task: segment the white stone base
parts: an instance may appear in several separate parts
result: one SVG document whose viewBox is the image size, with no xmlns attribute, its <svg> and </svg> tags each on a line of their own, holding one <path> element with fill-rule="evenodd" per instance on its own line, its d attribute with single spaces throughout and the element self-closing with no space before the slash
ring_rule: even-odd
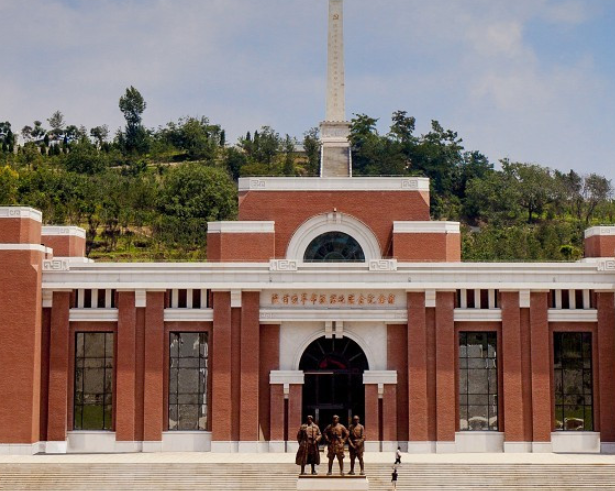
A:
<svg viewBox="0 0 615 491">
<path fill-rule="evenodd" d="M 0 444 L 0 455 L 34 455 L 38 453 L 43 453 L 45 449 L 45 442 L 39 442 L 32 444 Z"/>
<path fill-rule="evenodd" d="M 159 453 L 164 452 L 164 448 L 163 443 L 162 441 L 158 441 L 148 442 L 144 441 L 142 444 L 142 452 L 145 453 Z"/>
<path fill-rule="evenodd" d="M 300 476 L 297 482 L 297 491 L 369 491 L 369 482 L 366 476 Z"/>
<path fill-rule="evenodd" d="M 612 455 L 615 454 L 615 443 L 614 443 L 608 442 L 610 443 L 601 443 L 601 453 L 606 454 Z"/>
<path fill-rule="evenodd" d="M 368 441 L 366 442 L 365 443 L 365 451 L 368 452 L 380 452 L 380 442 L 376 442 Z"/>
<path fill-rule="evenodd" d="M 436 442 L 436 453 L 442 454 L 447 453 L 456 453 L 456 443 L 454 442 Z"/>
<path fill-rule="evenodd" d="M 600 453 L 601 449 L 600 438 L 600 432 L 584 432 L 561 431 L 551 433 L 552 447 L 554 453 Z"/>
<path fill-rule="evenodd" d="M 253 441 L 252 442 L 240 441 L 238 444 L 238 450 L 237 448 L 238 453 L 267 453 L 269 450 L 269 446 L 267 442 Z"/>
<path fill-rule="evenodd" d="M 115 453 L 138 453 L 142 452 L 143 446 L 143 442 L 131 441 L 124 441 L 120 442 L 116 441 L 115 446 Z"/>
<path fill-rule="evenodd" d="M 396 441 L 384 441 L 380 443 L 381 452 L 387 453 L 390 452 L 394 453 L 396 452 L 399 445 L 400 444 Z"/>
<path fill-rule="evenodd" d="M 229 441 L 225 442 L 217 441 L 211 441 L 211 453 L 234 453 L 234 448 L 236 448 L 236 442 Z"/>
<path fill-rule="evenodd" d="M 532 453 L 532 442 L 504 442 L 504 453 Z"/>
<path fill-rule="evenodd" d="M 504 434 L 500 432 L 490 431 L 467 431 L 463 432 L 457 432 L 455 436 L 455 451 L 458 453 L 502 453 L 504 450 Z"/>
<path fill-rule="evenodd" d="M 282 441 L 270 441 L 269 444 L 269 452 L 272 453 L 285 453 L 286 451 L 286 442 Z"/>
<path fill-rule="evenodd" d="M 45 453 L 50 454 L 66 454 L 68 450 L 68 441 L 57 442 L 53 442 L 49 441 L 50 442 L 46 442 L 45 449 Z"/>
<path fill-rule="evenodd" d="M 532 442 L 532 453 L 552 453 L 553 451 L 553 447 L 551 442 Z"/>
<path fill-rule="evenodd" d="M 120 452 L 116 446 L 116 436 L 115 432 L 107 432 L 75 431 L 67 433 L 67 453 L 116 453 Z M 47 442 L 47 446 L 46 453 L 55 453 L 50 450 L 50 442 Z"/>
<path fill-rule="evenodd" d="M 169 431 L 162 434 L 163 452 L 208 452 L 212 451 L 212 436 L 211 432 L 193 431 L 195 432 Z"/>
<path fill-rule="evenodd" d="M 286 452 L 288 453 L 292 453 L 296 454 L 299 448 L 299 445 L 297 441 L 289 441 L 287 442 L 286 443 Z"/>
<path fill-rule="evenodd" d="M 436 453 L 436 442 L 407 442 L 407 452 L 411 454 L 427 454 Z"/>
</svg>

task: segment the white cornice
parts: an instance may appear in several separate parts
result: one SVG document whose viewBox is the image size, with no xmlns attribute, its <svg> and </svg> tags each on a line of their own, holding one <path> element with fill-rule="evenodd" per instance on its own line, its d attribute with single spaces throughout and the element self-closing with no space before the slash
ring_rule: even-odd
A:
<svg viewBox="0 0 615 491">
<path fill-rule="evenodd" d="M 288 371 L 271 371 L 269 380 L 271 385 L 303 385 L 305 377 L 303 371 Z"/>
<path fill-rule="evenodd" d="M 213 309 L 164 309 L 164 322 L 213 322 Z"/>
<path fill-rule="evenodd" d="M 212 222 L 208 223 L 208 233 L 218 233 L 241 234 L 252 234 L 275 233 L 275 222 L 271 221 L 230 221 L 226 222 Z"/>
<path fill-rule="evenodd" d="M 42 236 L 72 236 L 81 238 L 86 239 L 86 232 L 83 228 L 74 226 L 43 226 L 42 229 Z"/>
<path fill-rule="evenodd" d="M 349 178 L 253 178 L 239 178 L 239 191 L 359 191 L 430 191 L 429 179 L 413 177 L 408 178 L 390 177 L 368 178 L 359 177 Z"/>
<path fill-rule="evenodd" d="M 398 382 L 398 375 L 397 371 L 389 370 L 378 371 L 374 370 L 368 370 L 363 373 L 363 383 L 366 385 L 371 385 L 375 384 L 382 385 L 396 385 Z"/>
<path fill-rule="evenodd" d="M 69 322 L 117 322 L 119 318 L 119 313 L 118 309 L 70 309 L 69 314 Z"/>
<path fill-rule="evenodd" d="M 159 289 L 185 288 L 189 289 L 254 290 L 268 291 L 282 289 L 287 290 L 352 289 L 363 288 L 368 284 L 370 289 L 414 291 L 464 289 L 545 290 L 570 288 L 596 290 L 615 290 L 615 276 L 611 270 L 596 262 L 572 263 L 399 263 L 396 271 L 369 271 L 369 264 L 343 265 L 299 265 L 297 270 L 271 271 L 270 262 L 262 263 L 110 263 L 70 264 L 70 270 L 49 270 L 43 272 L 43 288 L 56 289 L 60 288 Z"/>
<path fill-rule="evenodd" d="M 585 232 L 585 239 L 595 236 L 615 236 L 615 226 L 597 226 L 589 228 Z"/>
<path fill-rule="evenodd" d="M 598 322 L 598 311 L 594 309 L 589 309 L 585 310 L 579 309 L 572 310 L 558 309 L 550 309 L 548 312 L 548 318 L 549 322 Z"/>
<path fill-rule="evenodd" d="M 431 221 L 427 222 L 412 222 L 408 221 L 400 222 L 394 222 L 393 232 L 399 234 L 403 233 L 422 234 L 460 234 L 460 223 L 458 222 Z"/>
<path fill-rule="evenodd" d="M 497 322 L 502 321 L 502 313 L 500 309 L 455 309 L 454 314 L 454 322 Z"/>
<path fill-rule="evenodd" d="M 30 219 L 42 223 L 42 213 L 39 211 L 32 208 L 26 207 L 0 207 L 0 219 Z"/>
<path fill-rule="evenodd" d="M 33 251 L 40 252 L 46 254 L 52 251 L 42 245 L 36 244 L 0 244 L 0 251 Z"/>
</svg>

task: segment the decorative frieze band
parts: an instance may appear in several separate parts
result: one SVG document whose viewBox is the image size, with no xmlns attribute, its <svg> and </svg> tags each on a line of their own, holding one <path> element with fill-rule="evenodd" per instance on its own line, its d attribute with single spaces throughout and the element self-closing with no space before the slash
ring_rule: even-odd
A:
<svg viewBox="0 0 615 491">
<path fill-rule="evenodd" d="M 9 219 L 13 218 L 30 219 L 42 223 L 42 213 L 39 211 L 31 208 L 25 207 L 0 207 L 0 219 L 5 218 Z"/>
<path fill-rule="evenodd" d="M 595 236 L 615 236 L 615 226 L 598 226 L 596 227 L 591 227 L 585 231 L 585 239 Z"/>
<path fill-rule="evenodd" d="M 70 266 L 69 261 L 65 259 L 53 259 L 49 260 L 43 260 L 43 271 L 70 271 Z"/>
<path fill-rule="evenodd" d="M 270 271 L 298 271 L 298 260 L 270 260 Z"/>
<path fill-rule="evenodd" d="M 239 191 L 347 191 L 419 191 L 430 192 L 429 178 L 405 178 L 391 177 L 369 178 L 358 177 L 348 178 L 290 178 L 283 177 L 279 178 L 239 178 Z"/>
<path fill-rule="evenodd" d="M 86 232 L 83 228 L 74 226 L 43 226 L 42 229 L 42 236 L 72 236 L 85 239 L 86 237 Z"/>
<path fill-rule="evenodd" d="M 371 260 L 369 263 L 369 271 L 397 271 L 398 267 L 398 262 L 394 259 L 381 259 L 379 260 Z"/>
</svg>

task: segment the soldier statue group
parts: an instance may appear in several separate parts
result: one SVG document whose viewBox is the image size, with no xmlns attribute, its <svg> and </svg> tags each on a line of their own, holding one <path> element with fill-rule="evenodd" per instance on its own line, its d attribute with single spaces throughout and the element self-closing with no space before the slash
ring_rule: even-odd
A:
<svg viewBox="0 0 615 491">
<path fill-rule="evenodd" d="M 299 448 L 296 458 L 296 464 L 301 466 L 301 474 L 304 475 L 306 465 L 311 465 L 311 475 L 316 475 L 315 466 L 320 464 L 319 443 L 323 436 L 328 448 L 328 475 L 332 475 L 333 462 L 337 458 L 341 475 L 344 475 L 343 469 L 344 447 L 348 442 L 351 461 L 349 475 L 354 475 L 355 461 L 359 461 L 361 475 L 365 474 L 364 466 L 365 428 L 361 425 L 359 416 L 354 416 L 352 425 L 348 429 L 339 422 L 339 416 L 335 415 L 331 424 L 326 427 L 322 434 L 319 428 L 314 422 L 312 416 L 307 416 L 307 423 L 301 425 L 297 437 Z"/>
</svg>

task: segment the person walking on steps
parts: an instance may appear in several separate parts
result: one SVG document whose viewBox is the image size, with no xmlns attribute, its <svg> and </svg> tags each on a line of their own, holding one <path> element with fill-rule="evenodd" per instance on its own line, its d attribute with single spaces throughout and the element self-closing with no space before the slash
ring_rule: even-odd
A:
<svg viewBox="0 0 615 491">
<path fill-rule="evenodd" d="M 394 467 L 394 470 L 392 474 L 392 478 L 391 481 L 392 485 L 392 489 L 395 490 L 397 489 L 397 485 L 398 475 L 397 467 Z"/>
<path fill-rule="evenodd" d="M 395 465 L 400 465 L 401 463 L 401 455 L 402 457 L 401 447 L 398 446 L 398 448 L 396 452 L 396 456 Z"/>
</svg>

